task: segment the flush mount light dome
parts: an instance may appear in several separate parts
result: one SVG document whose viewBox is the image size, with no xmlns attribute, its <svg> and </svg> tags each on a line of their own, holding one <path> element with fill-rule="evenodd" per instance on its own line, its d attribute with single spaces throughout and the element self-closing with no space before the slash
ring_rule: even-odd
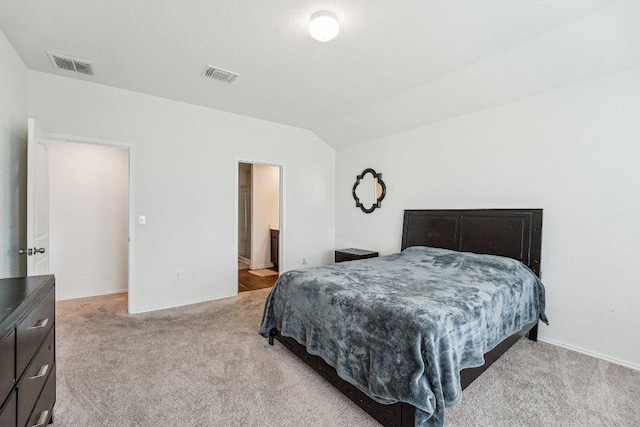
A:
<svg viewBox="0 0 640 427">
<path fill-rule="evenodd" d="M 318 11 L 311 16 L 309 26 L 309 31 L 312 37 L 318 41 L 325 42 L 332 40 L 338 35 L 340 29 L 337 15 L 329 11 Z"/>
</svg>

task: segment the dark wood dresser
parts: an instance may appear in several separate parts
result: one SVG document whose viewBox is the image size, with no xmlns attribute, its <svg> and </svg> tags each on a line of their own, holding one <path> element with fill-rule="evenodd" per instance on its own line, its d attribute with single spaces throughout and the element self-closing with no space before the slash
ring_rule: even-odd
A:
<svg viewBox="0 0 640 427">
<path fill-rule="evenodd" d="M 378 257 L 378 252 L 360 249 L 352 248 L 346 249 L 335 250 L 335 262 L 337 263 L 347 261 L 366 259 L 371 258 Z"/>
<path fill-rule="evenodd" d="M 56 397 L 55 352 L 55 280 L 53 275 L 5 279 L 0 280 L 0 427 L 43 427 L 53 422 L 52 412 Z"/>
</svg>

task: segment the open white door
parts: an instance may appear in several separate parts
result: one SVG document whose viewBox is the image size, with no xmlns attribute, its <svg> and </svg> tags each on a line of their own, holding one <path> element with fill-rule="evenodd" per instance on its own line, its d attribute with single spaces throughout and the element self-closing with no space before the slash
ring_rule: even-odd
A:
<svg viewBox="0 0 640 427">
<path fill-rule="evenodd" d="M 48 139 L 46 134 L 40 130 L 34 120 L 30 118 L 28 121 L 27 184 L 27 275 L 29 276 L 49 274 L 49 179 L 48 156 Z"/>
</svg>

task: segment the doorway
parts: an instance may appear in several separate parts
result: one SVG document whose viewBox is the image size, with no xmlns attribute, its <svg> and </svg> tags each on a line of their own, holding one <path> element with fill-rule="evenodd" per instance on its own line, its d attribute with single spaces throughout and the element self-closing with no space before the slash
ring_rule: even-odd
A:
<svg viewBox="0 0 640 427">
<path fill-rule="evenodd" d="M 238 292 L 250 291 L 272 287 L 278 279 L 282 265 L 280 261 L 282 250 L 281 228 L 282 220 L 282 180 L 283 174 L 282 165 L 251 161 L 237 161 L 237 234 Z"/>
<path fill-rule="evenodd" d="M 127 147 L 51 138 L 48 145 L 49 157 L 49 198 L 50 268 L 57 278 L 57 299 L 62 300 L 112 294 L 123 294 L 123 303 L 128 305 L 129 273 L 130 152 Z"/>
</svg>

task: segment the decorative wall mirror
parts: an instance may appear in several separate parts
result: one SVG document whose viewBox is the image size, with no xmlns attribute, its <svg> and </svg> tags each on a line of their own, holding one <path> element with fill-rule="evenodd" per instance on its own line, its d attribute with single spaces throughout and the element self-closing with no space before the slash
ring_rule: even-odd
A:
<svg viewBox="0 0 640 427">
<path fill-rule="evenodd" d="M 376 173 L 372 168 L 367 168 L 359 175 L 357 175 L 355 183 L 352 190 L 352 194 L 356 202 L 356 207 L 359 207 L 365 213 L 372 213 L 375 209 L 381 207 L 381 202 L 384 198 L 386 193 L 386 187 L 381 177 L 381 173 Z"/>
</svg>

